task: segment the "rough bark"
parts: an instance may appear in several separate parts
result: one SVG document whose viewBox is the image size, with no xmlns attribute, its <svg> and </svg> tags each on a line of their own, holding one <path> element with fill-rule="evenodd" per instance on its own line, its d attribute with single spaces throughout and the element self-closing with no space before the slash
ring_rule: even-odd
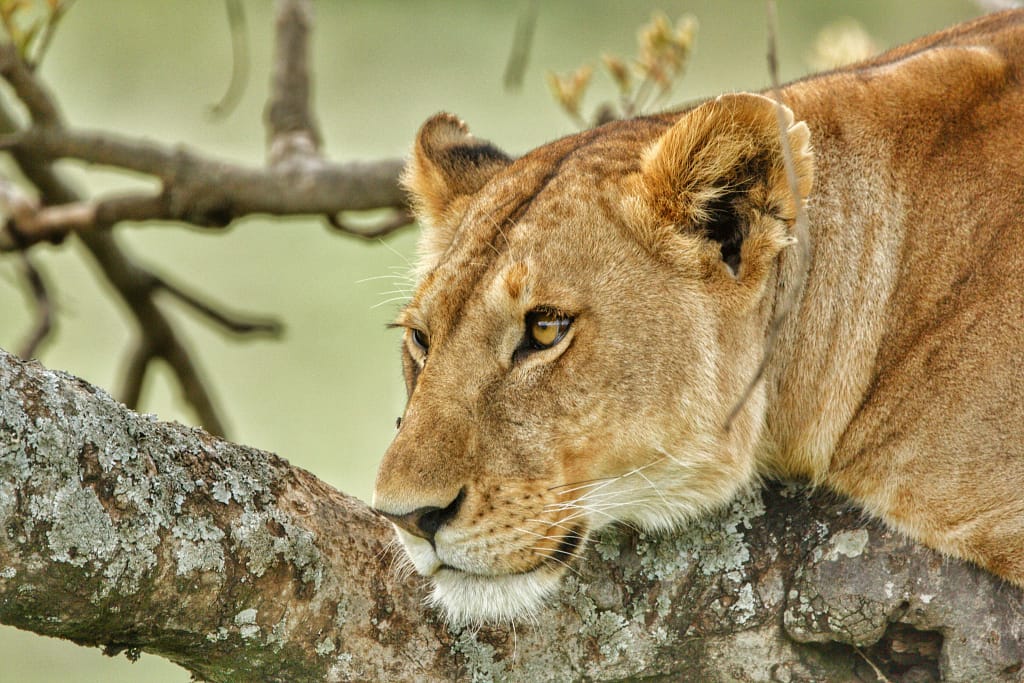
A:
<svg viewBox="0 0 1024 683">
<path fill-rule="evenodd" d="M 979 681 L 1020 680 L 1024 647 L 1024 595 L 987 574 L 908 542 L 826 494 L 791 485 L 771 484 L 675 535 L 652 537 L 617 527 L 600 536 L 550 607 L 529 624 L 451 631 L 421 605 L 425 592 L 419 579 L 395 571 L 388 526 L 363 505 L 275 455 L 223 441 L 205 432 L 134 413 L 88 383 L 0 353 L 0 622 L 116 652 L 150 652 L 175 661 L 202 679 L 214 681 L 383 680 L 615 680 L 627 678 L 715 681 Z"/>
</svg>

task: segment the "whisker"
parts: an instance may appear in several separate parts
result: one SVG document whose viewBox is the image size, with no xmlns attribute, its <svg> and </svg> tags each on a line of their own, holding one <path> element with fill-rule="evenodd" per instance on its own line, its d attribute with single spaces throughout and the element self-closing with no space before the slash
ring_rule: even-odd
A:
<svg viewBox="0 0 1024 683">
<path fill-rule="evenodd" d="M 586 513 L 591 513 L 604 516 L 611 522 L 620 522 L 620 520 L 602 510 L 588 507 L 580 507 L 579 511 L 564 518 L 563 522 L 571 521 L 582 516 Z"/>
<path fill-rule="evenodd" d="M 546 511 L 553 511 L 582 504 L 593 503 L 600 503 L 604 501 L 632 493 L 649 490 L 647 486 L 643 486 L 626 489 L 614 489 L 609 491 L 589 493 L 572 501 L 548 503 L 542 508 Z"/>
<path fill-rule="evenodd" d="M 558 495 L 566 495 L 575 491 L 599 485 L 610 480 L 617 480 L 619 476 L 607 477 L 568 483 L 550 487 L 546 490 L 551 491 L 565 487 L 573 487 L 563 491 L 559 491 Z"/>
<path fill-rule="evenodd" d="M 564 535 L 549 535 L 527 530 L 517 527 L 513 527 L 514 530 L 526 534 L 538 537 L 539 538 L 551 540 L 561 540 L 577 534 L 571 532 Z"/>
<path fill-rule="evenodd" d="M 391 245 L 383 239 L 378 239 L 379 244 L 383 245 L 387 249 L 404 261 L 408 270 L 414 270 L 414 264 L 403 254 L 397 250 Z"/>
<path fill-rule="evenodd" d="M 373 276 L 369 276 L 355 281 L 355 284 L 363 284 L 369 282 L 383 279 L 398 280 L 406 281 L 411 284 L 415 281 L 408 276 L 395 273 L 391 273 L 389 274 L 384 274 Z"/>
<path fill-rule="evenodd" d="M 576 552 L 574 551 L 563 550 L 558 548 L 552 550 L 543 548 L 540 546 L 532 546 L 529 550 L 543 551 L 556 554 L 563 554 L 567 555 L 571 558 L 576 556 Z"/>
<path fill-rule="evenodd" d="M 553 523 L 546 520 L 536 519 L 527 519 L 526 522 L 536 522 L 542 524 L 546 524 L 550 527 L 556 527 L 564 530 L 570 533 L 577 533 L 576 527 L 567 526 L 560 522 Z"/>
<path fill-rule="evenodd" d="M 694 463 L 690 463 L 680 460 L 672 455 L 662 447 L 658 447 L 657 451 L 674 464 L 683 469 L 694 469 Z"/>
<path fill-rule="evenodd" d="M 661 500 L 667 508 L 671 506 L 658 487 L 645 475 L 641 473 L 638 473 L 640 477 L 646 481 L 650 486 L 658 495 Z"/>
<path fill-rule="evenodd" d="M 582 579 L 583 577 L 581 572 L 567 562 L 559 558 L 547 555 L 531 548 L 530 550 L 547 561 L 552 561 L 562 565 L 563 566 L 578 577 Z"/>
<path fill-rule="evenodd" d="M 393 297 L 372 306 L 371 305 L 371 309 L 375 309 L 393 302 L 402 301 L 408 300 L 409 296 L 399 296 L 397 297 Z"/>
</svg>

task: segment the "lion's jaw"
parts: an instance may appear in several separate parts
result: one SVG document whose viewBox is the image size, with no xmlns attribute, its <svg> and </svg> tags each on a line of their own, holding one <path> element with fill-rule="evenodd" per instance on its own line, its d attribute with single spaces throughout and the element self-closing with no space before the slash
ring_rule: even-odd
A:
<svg viewBox="0 0 1024 683">
<path fill-rule="evenodd" d="M 552 503 L 536 513 L 540 515 L 564 511 L 564 521 L 550 523 L 548 535 L 559 544 L 549 546 L 536 563 L 522 571 L 509 571 L 490 554 L 494 544 L 466 540 L 467 533 L 456 526 L 440 529 L 432 542 L 395 527 L 407 559 L 419 575 L 429 578 L 431 586 L 429 601 L 452 624 L 504 623 L 529 618 L 543 608 L 557 591 L 564 575 L 573 570 L 589 539 L 604 527 L 620 522 L 650 532 L 670 530 L 729 499 L 754 479 L 754 471 L 738 471 L 728 479 L 720 477 L 712 451 L 682 459 L 665 452 L 651 454 L 645 464 L 616 477 L 564 487 L 572 490 L 563 503 Z M 540 540 L 535 530 L 515 528 L 521 544 Z M 503 537 L 500 544 L 509 556 L 517 539 Z"/>
</svg>

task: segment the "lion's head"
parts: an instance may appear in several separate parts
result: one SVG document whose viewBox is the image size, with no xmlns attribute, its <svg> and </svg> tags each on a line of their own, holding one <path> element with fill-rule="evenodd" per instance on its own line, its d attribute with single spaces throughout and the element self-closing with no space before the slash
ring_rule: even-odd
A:
<svg viewBox="0 0 1024 683">
<path fill-rule="evenodd" d="M 753 450 L 763 414 L 763 397 L 756 391 L 727 432 L 722 425 L 757 367 L 775 297 L 776 257 L 789 244 L 796 203 L 786 181 L 775 103 L 758 95 L 729 95 L 684 113 L 619 122 L 551 143 L 515 160 L 470 134 L 462 122 L 447 114 L 431 118 L 419 132 L 405 178 L 423 227 L 419 286 L 394 323 L 404 330 L 403 360 L 409 400 L 397 434 L 379 469 L 373 505 L 392 520 L 417 572 L 432 579 L 434 601 L 452 622 L 505 620 L 534 611 L 551 592 L 593 531 L 618 520 L 649 529 L 665 528 L 728 499 L 755 477 Z M 810 192 L 812 168 L 808 128 L 785 111 L 802 197 Z"/>
</svg>

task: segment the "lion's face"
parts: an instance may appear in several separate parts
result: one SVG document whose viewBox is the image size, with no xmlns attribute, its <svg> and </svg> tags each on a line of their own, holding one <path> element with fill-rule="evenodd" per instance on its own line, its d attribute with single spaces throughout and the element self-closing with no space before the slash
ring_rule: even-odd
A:
<svg viewBox="0 0 1024 683">
<path fill-rule="evenodd" d="M 722 426 L 759 360 L 769 302 L 765 287 L 775 254 L 786 244 L 793 203 L 787 198 L 776 141 L 760 129 L 776 125 L 773 105 L 759 96 L 736 96 L 705 105 L 676 122 L 653 120 L 618 124 L 551 144 L 513 162 L 487 143 L 474 139 L 452 116 L 436 116 L 422 128 L 406 178 L 424 225 L 421 284 L 395 323 L 405 331 L 403 354 L 409 402 L 399 430 L 380 467 L 373 504 L 392 519 L 417 572 L 432 578 L 435 601 L 454 622 L 503 620 L 536 610 L 596 528 L 621 520 L 647 528 L 666 527 L 727 499 L 754 477 L 752 445 L 759 428 L 761 399 L 756 393 L 728 432 Z M 726 126 L 725 134 L 744 138 L 725 151 L 710 149 L 711 131 L 677 140 L 685 121 L 700 127 Z M 789 132 L 810 174 L 806 128 L 798 125 Z M 676 157 L 685 151 L 693 178 L 680 177 Z M 736 131 L 735 120 L 751 119 L 754 133 Z"/>
</svg>

